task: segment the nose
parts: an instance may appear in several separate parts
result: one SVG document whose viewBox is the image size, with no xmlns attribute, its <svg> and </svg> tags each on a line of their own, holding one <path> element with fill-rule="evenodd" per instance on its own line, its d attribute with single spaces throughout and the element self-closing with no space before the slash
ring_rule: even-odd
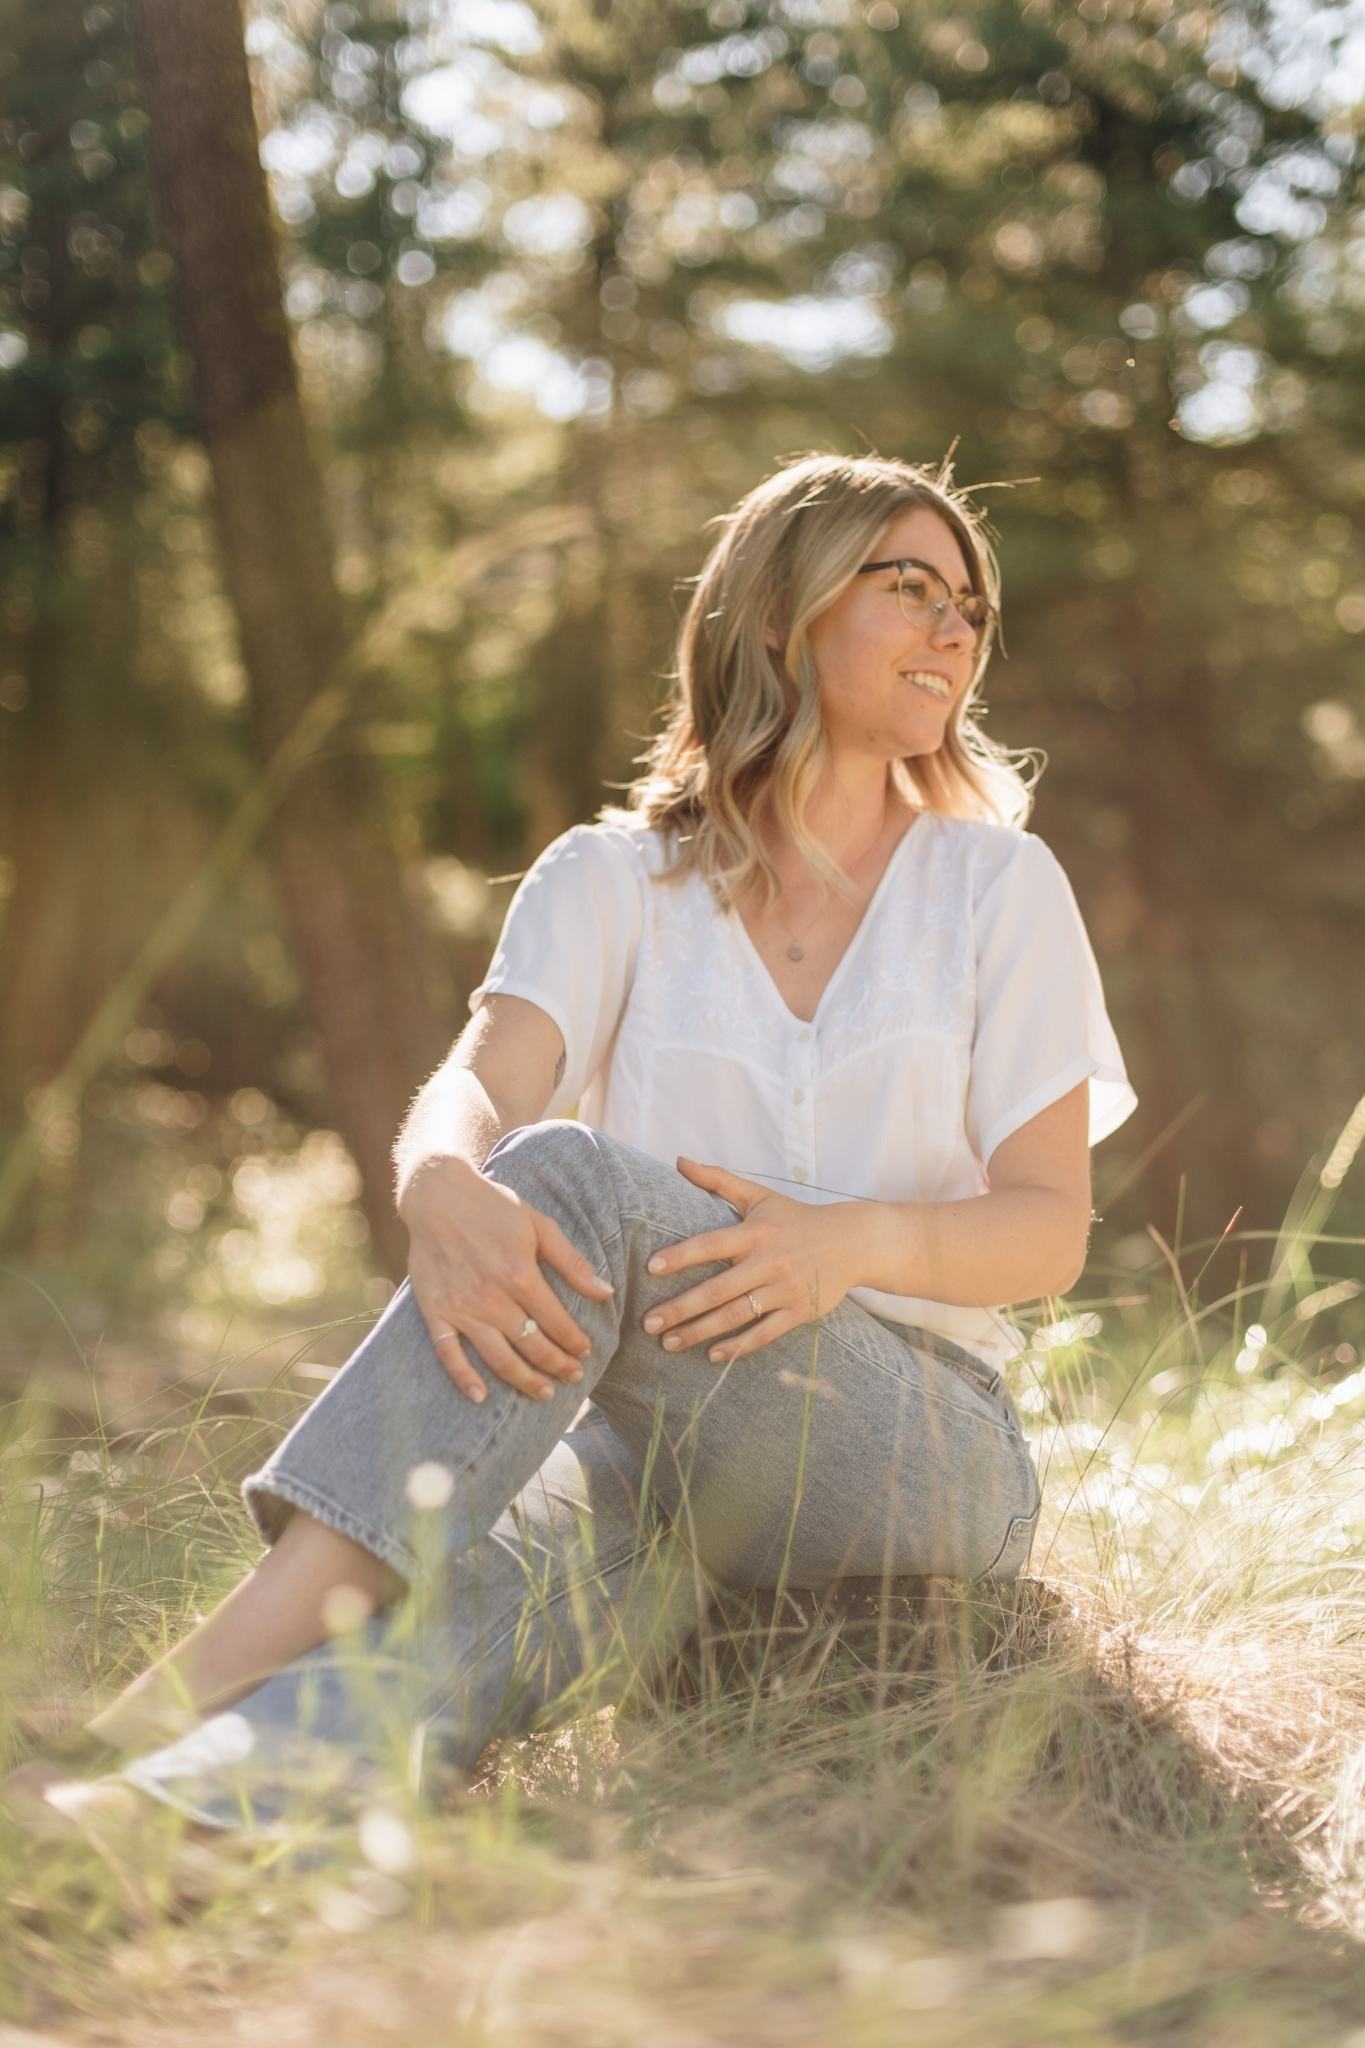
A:
<svg viewBox="0 0 1365 2048">
<path fill-rule="evenodd" d="M 963 617 L 955 602 L 950 600 L 944 613 L 930 636 L 933 643 L 939 645 L 949 645 L 968 652 L 976 645 L 976 632 Z"/>
</svg>

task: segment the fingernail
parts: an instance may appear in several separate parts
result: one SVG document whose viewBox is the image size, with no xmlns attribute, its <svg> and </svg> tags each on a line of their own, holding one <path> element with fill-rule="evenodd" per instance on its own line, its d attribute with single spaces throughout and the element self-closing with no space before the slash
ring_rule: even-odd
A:
<svg viewBox="0 0 1365 2048">
<path fill-rule="evenodd" d="M 553 1387 L 547 1386 L 539 1390 L 538 1398 L 543 1401 L 549 1401 L 554 1398 L 555 1390 Z"/>
<path fill-rule="evenodd" d="M 648 1261 L 648 1270 L 653 1273 L 658 1273 L 663 1271 L 665 1262 L 661 1256 L 656 1255 Z"/>
<path fill-rule="evenodd" d="M 662 1327 L 663 1317 L 658 1314 L 650 1314 L 645 1317 L 643 1327 L 648 1333 L 655 1333 Z"/>
<path fill-rule="evenodd" d="M 582 1372 L 577 1370 L 567 1373 L 565 1376 L 566 1384 L 575 1385 L 581 1384 L 583 1377 Z"/>
<path fill-rule="evenodd" d="M 486 1388 L 481 1385 L 467 1389 L 468 1398 L 477 1403 L 482 1402 L 486 1396 Z"/>
</svg>

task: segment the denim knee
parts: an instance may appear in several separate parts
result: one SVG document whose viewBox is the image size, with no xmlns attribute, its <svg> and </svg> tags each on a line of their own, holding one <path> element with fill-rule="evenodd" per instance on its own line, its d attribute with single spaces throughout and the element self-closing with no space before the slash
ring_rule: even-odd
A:
<svg viewBox="0 0 1365 2048">
<path fill-rule="evenodd" d="M 556 1118 L 517 1126 L 503 1133 L 485 1158 L 482 1171 L 515 1155 L 520 1165 L 557 1173 L 567 1160 L 590 1152 L 594 1160 L 602 1156 L 595 1133 L 578 1119 Z"/>
</svg>

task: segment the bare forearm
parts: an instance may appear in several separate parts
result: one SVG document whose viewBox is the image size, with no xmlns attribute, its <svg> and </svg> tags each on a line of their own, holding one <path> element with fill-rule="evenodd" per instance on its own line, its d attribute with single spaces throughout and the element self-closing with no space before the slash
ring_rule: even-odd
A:
<svg viewBox="0 0 1365 2048">
<path fill-rule="evenodd" d="M 499 1108 L 475 1074 L 461 1065 L 446 1063 L 431 1076 L 417 1096 L 394 1145 L 395 1201 L 400 1213 L 413 1186 L 423 1169 L 436 1161 L 462 1160 L 477 1172 L 496 1142 L 513 1124 Z"/>
<path fill-rule="evenodd" d="M 947 1304 L 994 1307 L 1066 1292 L 1077 1280 L 1084 1265 L 1085 1245 L 1077 1242 L 1074 1210 L 1061 1194 L 1046 1188 L 1010 1188 L 963 1200 L 943 1203 L 857 1202 L 849 1205 L 859 1285 Z"/>
</svg>

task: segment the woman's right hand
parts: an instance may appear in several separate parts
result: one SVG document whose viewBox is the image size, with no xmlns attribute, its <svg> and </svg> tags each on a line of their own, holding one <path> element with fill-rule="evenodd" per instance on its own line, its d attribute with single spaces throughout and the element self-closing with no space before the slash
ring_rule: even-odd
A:
<svg viewBox="0 0 1365 2048">
<path fill-rule="evenodd" d="M 440 1361 L 457 1386 L 472 1400 L 483 1401 L 487 1389 L 459 1339 L 468 1337 L 489 1369 L 526 1397 L 552 1399 L 558 1383 L 578 1384 L 590 1344 L 540 1270 L 540 1260 L 555 1268 L 576 1292 L 604 1301 L 614 1292 L 611 1281 L 599 1279 L 589 1261 L 574 1248 L 558 1224 L 500 1183 L 487 1178 L 465 1160 L 451 1158 L 424 1163 L 398 1205 L 410 1235 L 409 1278 Z M 526 1337 L 519 1333 L 529 1314 L 539 1329 Z"/>
</svg>

